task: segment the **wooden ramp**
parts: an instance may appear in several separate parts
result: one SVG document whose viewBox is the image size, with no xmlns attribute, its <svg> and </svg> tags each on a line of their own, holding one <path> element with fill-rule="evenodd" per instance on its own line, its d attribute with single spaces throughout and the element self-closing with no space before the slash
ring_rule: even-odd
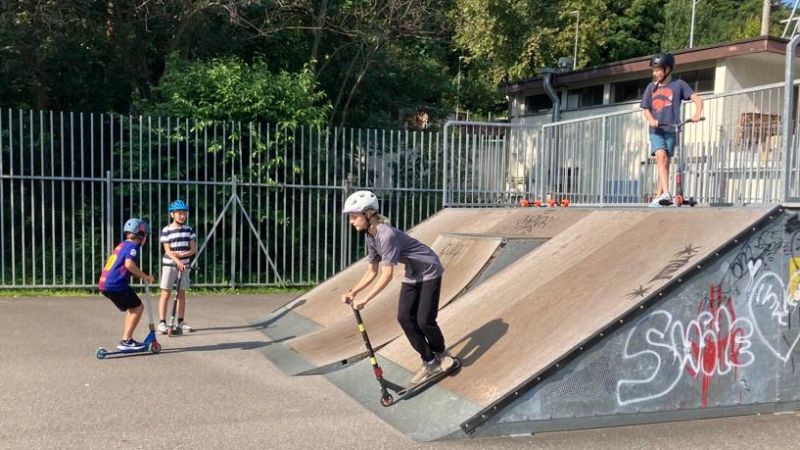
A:
<svg viewBox="0 0 800 450">
<path fill-rule="evenodd" d="M 481 236 L 544 240 L 551 238 L 588 214 L 588 210 L 574 209 L 559 211 L 544 208 L 464 209 L 449 208 L 441 211 L 409 231 L 410 235 L 431 247 L 442 233 L 469 235 L 475 237 Z M 274 341 L 282 341 L 324 329 L 339 322 L 352 320 L 352 313 L 342 306 L 338 299 L 349 288 L 356 284 L 365 271 L 366 259 L 362 259 L 311 290 L 301 295 L 280 309 L 260 319 L 257 323 L 262 326 L 262 331 Z M 400 264 L 395 272 L 395 279 L 373 303 L 384 297 L 396 300 L 399 294 L 399 283 L 405 268 Z M 453 271 L 451 269 L 445 277 L 445 284 Z"/>
<path fill-rule="evenodd" d="M 567 356 L 591 340 L 602 339 L 602 330 L 619 321 L 646 299 L 658 294 L 669 283 L 675 283 L 696 264 L 763 220 L 772 210 L 764 208 L 717 209 L 708 208 L 684 209 L 597 210 L 591 213 L 506 269 L 473 289 L 440 313 L 439 322 L 451 353 L 463 360 L 461 372 L 408 402 L 421 402 L 412 409 L 415 420 L 387 409 L 372 409 L 402 431 L 419 440 L 437 439 L 451 433 L 473 430 L 522 393 Z M 397 339 L 377 353 L 389 380 L 402 385 L 420 365 L 419 357 L 403 339 Z M 368 397 L 346 378 L 358 377 L 362 384 L 369 383 L 371 375 L 362 364 L 330 376 L 331 380 L 357 399 Z M 449 424 L 455 423 L 454 415 L 458 415 L 459 428 L 428 430 L 425 425 L 447 415 Z"/>
<path fill-rule="evenodd" d="M 445 307 L 467 289 L 480 282 L 589 214 L 588 210 L 575 209 L 560 211 L 536 208 L 489 210 L 465 209 L 445 210 L 414 229 L 414 235 L 426 240 L 435 233 L 441 233 L 432 246 L 440 257 L 445 268 L 439 308 Z M 365 356 L 363 342 L 355 327 L 351 311 L 338 300 L 339 294 L 352 285 L 365 269 L 363 265 L 359 268 L 349 267 L 345 274 L 338 275 L 309 295 L 300 298 L 266 320 L 265 333 L 278 343 L 265 353 L 278 367 L 290 374 L 315 374 L 339 369 Z M 402 335 L 396 320 L 396 306 L 401 283 L 395 281 L 370 303 L 363 313 L 373 346 L 377 348 Z M 451 232 L 441 234 L 445 227 Z M 299 304 L 295 311 L 289 309 Z"/>
</svg>

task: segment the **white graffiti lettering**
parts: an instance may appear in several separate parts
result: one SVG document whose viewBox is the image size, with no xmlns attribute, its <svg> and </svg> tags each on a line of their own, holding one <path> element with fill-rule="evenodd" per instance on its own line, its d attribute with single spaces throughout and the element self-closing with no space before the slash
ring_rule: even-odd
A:
<svg viewBox="0 0 800 450">
<path fill-rule="evenodd" d="M 736 368 L 750 366 L 756 358 L 750 351 L 753 326 L 747 318 L 735 318 L 733 311 L 721 306 L 715 312 L 703 311 L 695 319 L 685 325 L 679 320 L 675 320 L 670 313 L 664 310 L 658 310 L 649 315 L 646 320 L 634 327 L 628 334 L 623 355 L 623 360 L 635 360 L 640 369 L 649 372 L 647 376 L 637 379 L 620 379 L 617 384 L 617 401 L 620 406 L 656 399 L 670 393 L 685 374 L 724 375 Z M 631 347 L 642 341 L 646 342 L 645 349 L 631 353 Z M 643 327 L 645 323 L 650 324 L 649 328 Z"/>
<path fill-rule="evenodd" d="M 787 330 L 785 334 L 791 333 L 795 336 L 786 336 L 789 344 L 784 352 L 775 347 L 780 343 L 766 337 L 765 331 L 779 327 L 787 327 L 789 323 L 789 315 L 796 311 L 798 307 L 798 294 L 790 295 L 780 276 L 773 272 L 769 271 L 762 274 L 753 284 L 748 303 L 749 313 L 753 320 L 754 328 L 760 339 L 769 349 L 772 353 L 784 362 L 788 361 L 793 350 L 800 340 L 800 331 Z M 795 284 L 800 272 L 794 272 L 791 277 L 791 282 Z"/>
</svg>

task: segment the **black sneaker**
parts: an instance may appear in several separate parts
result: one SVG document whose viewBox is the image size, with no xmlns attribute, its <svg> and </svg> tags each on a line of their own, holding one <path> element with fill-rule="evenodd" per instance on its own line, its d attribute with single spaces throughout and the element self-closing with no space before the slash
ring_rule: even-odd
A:
<svg viewBox="0 0 800 450">
<path fill-rule="evenodd" d="M 141 350 L 145 348 L 144 344 L 133 339 L 130 339 L 126 341 L 122 341 L 117 345 L 117 349 L 123 351 L 136 351 Z"/>
</svg>

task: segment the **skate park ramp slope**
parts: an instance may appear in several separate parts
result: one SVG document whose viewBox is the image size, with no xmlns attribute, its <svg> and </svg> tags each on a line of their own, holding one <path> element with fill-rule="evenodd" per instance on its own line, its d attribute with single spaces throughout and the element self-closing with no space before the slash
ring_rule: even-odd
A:
<svg viewBox="0 0 800 450">
<path fill-rule="evenodd" d="M 433 440 L 448 437 L 462 437 L 473 432 L 563 363 L 564 358 L 603 337 L 603 330 L 644 306 L 644 301 L 654 298 L 668 285 L 679 283 L 703 261 L 728 246 L 740 236 L 764 222 L 775 208 L 738 208 L 658 209 L 596 210 L 467 293 L 440 313 L 438 320 L 446 339 L 449 352 L 462 360 L 462 370 L 414 397 L 383 409 L 378 403 L 380 395 L 369 364 L 365 361 L 327 376 L 333 383 L 368 407 L 391 425 L 416 440 Z M 377 352 L 386 379 L 397 384 L 405 384 L 420 365 L 419 357 L 404 339 L 396 339 Z"/>
<path fill-rule="evenodd" d="M 410 230 L 409 234 L 427 245 L 432 246 L 440 234 L 446 233 L 476 236 L 499 237 L 538 240 L 551 238 L 587 214 L 589 210 L 573 209 L 558 212 L 544 208 L 464 209 L 446 208 Z M 338 298 L 358 282 L 365 272 L 366 259 L 362 259 L 275 311 L 254 322 L 272 341 L 280 341 L 321 330 L 343 320 L 350 320 L 353 314 L 340 306 Z M 393 282 L 387 288 L 396 299 L 399 292 L 399 281 L 404 270 L 402 265 L 398 265 Z"/>
<path fill-rule="evenodd" d="M 268 357 L 279 367 L 291 374 L 304 374 L 320 373 L 339 368 L 355 359 L 362 358 L 366 351 L 349 306 L 343 304 L 337 299 L 331 299 L 339 307 L 351 315 L 327 327 L 315 332 L 282 342 L 275 350 L 267 353 Z M 498 238 L 455 236 L 457 235 L 441 235 L 434 243 L 432 247 L 438 254 L 448 276 L 443 279 L 439 308 L 443 308 L 464 290 L 468 288 L 469 284 L 485 270 L 504 242 Z M 363 319 L 369 328 L 373 347 L 378 348 L 402 333 L 396 321 L 396 305 L 401 282 L 394 282 L 370 302 L 362 312 Z"/>
</svg>

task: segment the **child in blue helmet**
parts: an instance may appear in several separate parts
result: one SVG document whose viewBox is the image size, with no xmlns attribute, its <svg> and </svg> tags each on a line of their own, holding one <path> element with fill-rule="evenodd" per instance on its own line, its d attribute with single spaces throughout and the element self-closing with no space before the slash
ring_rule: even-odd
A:
<svg viewBox="0 0 800 450">
<path fill-rule="evenodd" d="M 144 348 L 144 344 L 133 339 L 132 335 L 141 317 L 143 309 L 142 302 L 129 285 L 128 277 L 132 275 L 151 283 L 155 281 L 154 277 L 143 272 L 138 266 L 140 249 L 146 242 L 151 230 L 149 225 L 141 219 L 131 218 L 123 226 L 123 241 L 117 245 L 103 267 L 99 283 L 100 292 L 109 299 L 122 311 L 126 312 L 122 339 L 116 348 L 120 350 L 140 350 Z"/>
<path fill-rule="evenodd" d="M 168 302 L 180 272 L 182 273 L 177 295 L 178 299 L 177 311 L 178 325 L 183 332 L 191 332 L 193 328 L 184 322 L 186 302 L 186 291 L 190 285 L 190 272 L 186 269 L 190 262 L 190 257 L 196 253 L 196 234 L 186 223 L 188 217 L 189 207 L 183 200 L 178 199 L 169 204 L 168 209 L 172 222 L 162 229 L 160 239 L 163 249 L 161 280 L 160 287 L 162 291 L 159 306 L 160 322 L 157 329 L 161 334 L 168 332 L 165 320 Z"/>
</svg>

